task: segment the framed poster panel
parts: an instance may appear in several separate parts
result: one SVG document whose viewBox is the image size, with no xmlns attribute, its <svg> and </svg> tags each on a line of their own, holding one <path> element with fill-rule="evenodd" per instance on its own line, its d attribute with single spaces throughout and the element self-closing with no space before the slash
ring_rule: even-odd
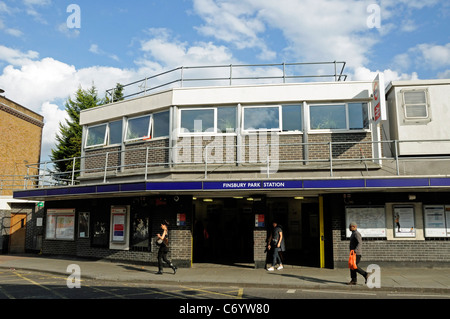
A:
<svg viewBox="0 0 450 319">
<path fill-rule="evenodd" d="M 110 239 L 109 248 L 112 249 L 125 250 L 129 250 L 130 236 L 130 219 L 129 206 L 111 206 L 110 229 Z"/>
<path fill-rule="evenodd" d="M 446 237 L 447 233 L 445 215 L 445 210 L 443 205 L 425 205 L 424 208 L 424 219 L 425 233 L 425 237 Z"/>
<path fill-rule="evenodd" d="M 126 226 L 126 208 L 122 208 L 124 209 L 115 209 L 115 212 L 112 212 L 112 241 L 115 242 L 125 242 Z"/>
<path fill-rule="evenodd" d="M 351 232 L 348 228 L 348 226 L 351 222 L 355 222 L 358 226 L 358 230 L 361 234 L 362 237 L 381 238 L 386 237 L 386 214 L 384 206 L 347 206 L 346 209 L 346 235 L 348 239 L 351 235 Z"/>
<path fill-rule="evenodd" d="M 74 240 L 75 226 L 75 209 L 47 209 L 46 235 L 46 239 L 69 240 Z"/>
<path fill-rule="evenodd" d="M 414 206 L 394 206 L 394 215 L 393 213 L 394 221 L 394 233 L 395 237 L 400 238 L 416 238 L 415 217 Z"/>
</svg>

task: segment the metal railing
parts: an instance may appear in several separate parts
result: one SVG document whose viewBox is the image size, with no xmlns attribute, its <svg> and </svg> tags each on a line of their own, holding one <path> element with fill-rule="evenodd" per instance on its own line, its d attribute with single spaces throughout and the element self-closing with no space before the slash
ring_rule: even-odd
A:
<svg viewBox="0 0 450 319">
<path fill-rule="evenodd" d="M 305 79 L 324 78 L 330 78 L 336 81 L 346 81 L 347 75 L 343 74 L 346 62 L 340 61 L 333 61 L 331 62 L 289 63 L 269 64 L 238 64 L 203 66 L 183 66 L 173 69 L 123 85 L 121 86 L 125 91 L 123 98 L 125 99 L 140 95 L 145 95 L 149 93 L 153 93 L 159 90 L 168 89 L 176 86 L 183 87 L 192 82 L 199 82 L 204 86 L 210 86 L 219 83 L 230 85 L 242 83 L 249 84 L 258 84 L 262 82 L 269 83 L 277 83 L 298 82 Z M 114 101 L 115 93 L 116 88 L 105 90 L 111 104 Z M 311 68 L 318 66 L 320 69 L 312 74 Z M 323 71 L 322 68 L 330 65 L 331 70 Z"/>
<path fill-rule="evenodd" d="M 12 195 L 12 192 L 17 189 L 26 188 L 27 186 L 27 179 L 28 175 L 0 175 L 0 196 Z"/>
<path fill-rule="evenodd" d="M 402 157 L 398 156 L 399 145 L 406 143 L 450 143 L 450 140 L 418 140 L 410 141 L 388 140 L 387 141 L 337 142 L 299 143 L 269 143 L 258 145 L 250 144 L 234 145 L 223 145 L 189 146 L 194 152 L 189 151 L 189 155 L 180 160 L 177 156 L 182 149 L 186 150 L 186 146 L 164 147 L 148 147 L 136 148 L 118 151 L 107 151 L 101 154 L 90 155 L 57 161 L 61 162 L 70 162 L 72 168 L 63 173 L 54 169 L 54 162 L 46 162 L 26 165 L 31 173 L 39 169 L 39 175 L 28 175 L 24 177 L 23 188 L 41 188 L 65 185 L 75 185 L 79 183 L 78 176 L 102 179 L 104 184 L 113 180 L 117 173 L 126 171 L 129 175 L 144 176 L 134 178 L 147 180 L 149 174 L 170 171 L 174 173 L 185 171 L 203 171 L 205 179 L 220 167 L 224 167 L 231 171 L 238 171 L 237 167 L 241 167 L 241 171 L 247 169 L 251 170 L 258 169 L 268 177 L 279 170 L 285 169 L 328 170 L 329 176 L 333 177 L 335 171 L 345 164 L 345 170 L 361 170 L 368 171 L 367 163 L 373 163 L 371 169 L 380 169 L 385 161 L 392 163 L 392 168 L 390 175 L 401 176 L 400 166 L 401 162 L 418 161 L 429 164 L 432 160 L 445 160 L 450 161 L 450 155 L 413 157 Z M 126 158 L 118 155 L 129 152 L 140 152 L 144 155 L 143 159 L 133 162 L 113 163 L 111 158 Z M 96 157 L 100 157 L 101 165 L 86 168 L 86 164 L 81 169 L 77 169 L 75 163 L 83 161 L 87 163 Z M 379 146 L 384 148 L 384 152 L 389 151 L 392 155 L 375 157 L 366 155 L 374 148 Z M 321 156 L 308 156 L 303 159 L 304 150 L 313 147 L 321 147 Z M 232 149 L 219 159 L 215 156 L 212 160 L 210 154 L 213 148 Z M 298 151 L 297 158 L 285 158 L 278 152 L 282 146 L 293 154 Z M 159 151 L 167 160 L 151 160 L 149 156 Z M 257 155 L 249 149 L 259 147 Z M 442 172 L 450 175 L 450 167 L 448 172 Z M 420 171 L 413 174 L 420 175 Z M 351 153 L 345 153 L 351 149 Z"/>
</svg>

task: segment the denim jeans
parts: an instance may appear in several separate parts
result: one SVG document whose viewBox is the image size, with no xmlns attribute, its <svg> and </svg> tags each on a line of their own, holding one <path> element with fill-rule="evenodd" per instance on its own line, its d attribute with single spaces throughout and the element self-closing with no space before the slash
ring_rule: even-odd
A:
<svg viewBox="0 0 450 319">
<path fill-rule="evenodd" d="M 278 264 L 280 264 L 281 266 L 282 262 L 281 258 L 279 254 L 279 253 L 281 250 L 281 248 L 277 247 L 276 246 L 273 250 L 273 257 L 272 266 L 274 266 L 278 263 L 276 262 L 279 261 Z"/>
</svg>

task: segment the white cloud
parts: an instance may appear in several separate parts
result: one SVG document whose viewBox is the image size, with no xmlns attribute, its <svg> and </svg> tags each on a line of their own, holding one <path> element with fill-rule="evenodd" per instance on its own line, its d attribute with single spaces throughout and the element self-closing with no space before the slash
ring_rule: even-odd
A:
<svg viewBox="0 0 450 319">
<path fill-rule="evenodd" d="M 390 81 L 401 80 L 413 80 L 418 79 L 418 75 L 414 72 L 410 74 L 405 73 L 401 73 L 397 71 L 390 69 L 386 69 L 382 71 L 376 70 L 378 71 L 372 71 L 365 67 L 357 67 L 355 71 L 350 80 L 357 81 L 373 81 L 379 72 L 384 73 L 384 81 L 386 86 Z"/>
<path fill-rule="evenodd" d="M 407 70 L 410 68 L 416 68 L 436 70 L 444 68 L 450 67 L 450 42 L 444 45 L 440 45 L 427 43 L 422 43 L 410 48 L 406 52 L 396 55 L 393 59 L 394 65 L 400 70 Z"/>
<path fill-rule="evenodd" d="M 6 61 L 7 62 L 13 65 L 23 65 L 31 63 L 33 59 L 35 59 L 39 57 L 39 53 L 35 51 L 29 50 L 28 52 L 24 53 L 18 50 L 9 48 L 5 46 L 1 45 L 0 46 L 0 60 Z"/>
</svg>

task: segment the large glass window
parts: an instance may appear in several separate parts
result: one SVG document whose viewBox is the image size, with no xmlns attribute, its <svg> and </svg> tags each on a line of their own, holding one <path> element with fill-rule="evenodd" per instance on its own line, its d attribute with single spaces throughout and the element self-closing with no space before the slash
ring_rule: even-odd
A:
<svg viewBox="0 0 450 319">
<path fill-rule="evenodd" d="M 107 124 L 104 124 L 100 125 L 89 127 L 87 132 L 86 147 L 91 147 L 102 146 L 106 144 L 106 134 Z"/>
<path fill-rule="evenodd" d="M 203 108 L 201 109 L 193 109 L 181 110 L 181 132 L 187 133 L 188 132 L 193 133 L 214 132 L 215 122 L 215 113 L 213 108 Z"/>
<path fill-rule="evenodd" d="M 157 113 L 153 114 L 153 138 L 164 137 L 169 136 L 169 130 L 170 121 L 169 116 L 170 118 L 170 112 L 168 111 L 164 111 L 166 112 Z"/>
<path fill-rule="evenodd" d="M 368 108 L 367 103 L 350 103 L 346 104 L 313 105 L 310 105 L 310 128 L 313 130 L 349 130 L 368 129 L 369 125 Z"/>
<path fill-rule="evenodd" d="M 300 105 L 283 105 L 282 108 L 282 130 L 285 131 L 302 131 L 302 106 Z"/>
<path fill-rule="evenodd" d="M 111 122 L 109 124 L 109 145 L 116 144 L 120 144 L 122 141 L 122 120 L 117 121 Z"/>
<path fill-rule="evenodd" d="M 244 125 L 244 130 L 250 131 L 261 130 L 280 130 L 280 106 L 271 106 L 267 107 L 243 107 Z"/>
<path fill-rule="evenodd" d="M 310 125 L 311 129 L 347 129 L 346 120 L 346 115 L 345 104 L 340 105 L 315 105 L 310 107 Z"/>
<path fill-rule="evenodd" d="M 147 116 L 138 117 L 129 119 L 128 122 L 126 136 L 126 141 L 130 141 L 142 139 L 146 137 L 149 137 L 150 133 L 150 120 L 151 116 L 147 114 Z"/>
</svg>

